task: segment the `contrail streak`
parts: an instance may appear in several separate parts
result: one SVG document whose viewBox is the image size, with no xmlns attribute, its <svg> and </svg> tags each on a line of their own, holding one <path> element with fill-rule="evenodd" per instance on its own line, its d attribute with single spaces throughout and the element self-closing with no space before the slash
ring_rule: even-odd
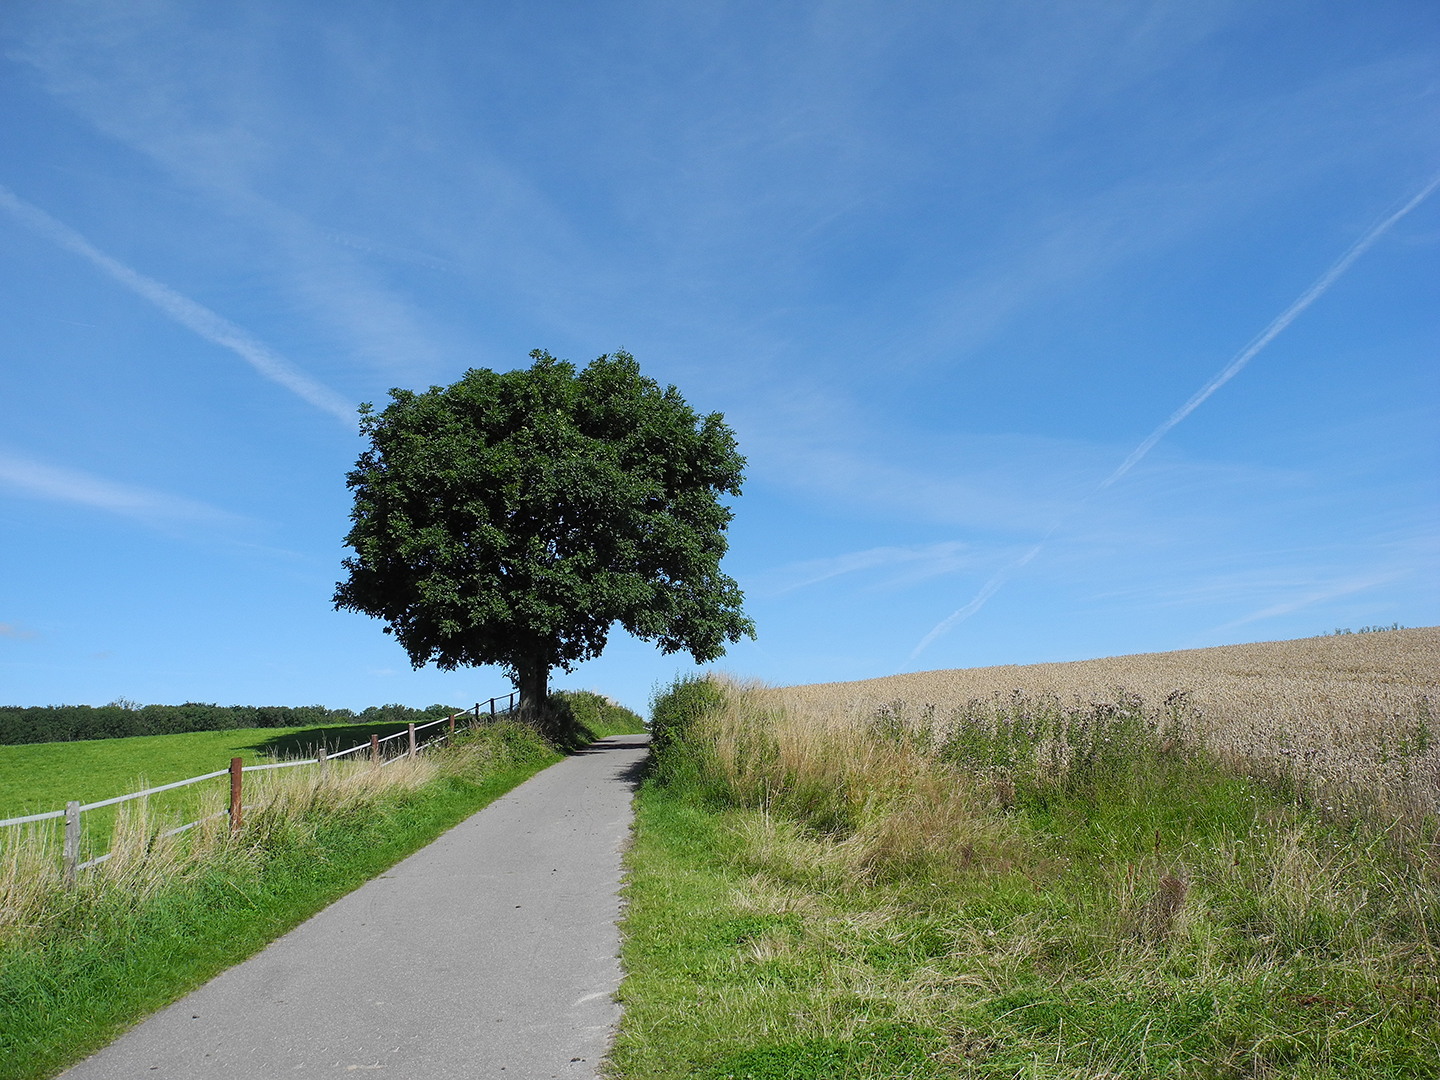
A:
<svg viewBox="0 0 1440 1080">
<path fill-rule="evenodd" d="M 309 403 L 353 427 L 357 421 L 355 407 L 336 392 L 298 369 L 290 362 L 220 315 L 180 294 L 165 285 L 134 270 L 96 248 L 77 232 L 0 185 L 0 204 L 21 222 L 59 246 L 83 257 L 114 279 L 159 308 L 177 322 L 209 341 L 234 352 L 265 377 L 285 387 Z"/>
<path fill-rule="evenodd" d="M 1035 558 L 1055 531 L 1097 493 L 1113 485 L 1143 459 L 1164 436 L 1236 375 L 1262 350 L 1332 286 L 1384 233 L 1418 206 L 1440 187 L 1440 174 L 1436 174 L 1417 194 L 1366 232 L 1318 279 L 1248 344 L 1218 373 L 1135 448 L 1117 468 L 1046 533 L 1039 543 L 991 577 L 971 601 L 938 624 L 919 642 L 911 654 L 912 661 L 934 640 L 978 611 L 1017 572 Z"/>
<path fill-rule="evenodd" d="M 915 658 L 934 640 L 978 611 L 992 595 L 1000 589 L 1013 575 L 1035 558 L 1058 526 L 1058 523 L 1045 537 L 1017 560 L 1009 564 L 990 578 L 971 601 L 938 624 L 922 639 L 912 652 L 911 659 Z"/>
<path fill-rule="evenodd" d="M 1198 391 L 1142 442 L 1100 486 L 1096 491 L 1109 487 L 1134 467 L 1164 436 L 1239 372 L 1263 349 L 1333 285 L 1344 272 L 1390 228 L 1420 204 L 1440 186 L 1440 174 L 1436 175 L 1423 189 L 1399 209 L 1373 227 L 1347 250 L 1331 267 L 1260 334 L 1234 357 L 1231 362 Z"/>
</svg>

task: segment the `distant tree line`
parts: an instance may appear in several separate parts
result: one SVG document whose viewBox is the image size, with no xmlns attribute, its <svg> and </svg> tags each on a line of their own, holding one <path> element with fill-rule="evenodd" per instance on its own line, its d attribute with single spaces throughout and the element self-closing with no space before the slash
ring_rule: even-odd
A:
<svg viewBox="0 0 1440 1080">
<path fill-rule="evenodd" d="M 122 700 L 105 706 L 69 705 L 20 707 L 0 705 L 0 744 L 21 744 L 113 738 L 249 728 L 272 728 L 351 724 L 376 724 L 420 722 L 457 712 L 457 708 L 437 704 L 421 710 L 397 704 L 370 707 L 359 713 L 348 709 L 329 709 L 323 706 L 227 706 L 190 702 L 179 705 L 145 705 Z"/>
</svg>

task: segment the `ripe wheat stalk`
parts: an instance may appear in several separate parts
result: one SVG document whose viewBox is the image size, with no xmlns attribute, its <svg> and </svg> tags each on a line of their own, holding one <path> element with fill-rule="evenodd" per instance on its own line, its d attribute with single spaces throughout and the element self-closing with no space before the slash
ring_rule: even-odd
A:
<svg viewBox="0 0 1440 1080">
<path fill-rule="evenodd" d="M 1440 706 L 1440 629 L 1435 627 L 1127 656 L 1074 662 L 933 671 L 866 680 L 790 687 L 773 691 L 775 706 L 814 725 L 857 724 L 899 704 L 911 718 L 929 714 L 942 740 L 948 723 L 978 705 L 1000 710 L 1011 695 L 1081 706 L 1116 702 L 1129 694 L 1137 697 L 1153 710 L 1183 715 L 1184 736 L 1197 739 L 1227 762 L 1255 775 L 1287 778 L 1348 810 L 1360 804 L 1387 814 L 1432 814 L 1440 809 L 1440 747 L 1434 713 Z"/>
</svg>

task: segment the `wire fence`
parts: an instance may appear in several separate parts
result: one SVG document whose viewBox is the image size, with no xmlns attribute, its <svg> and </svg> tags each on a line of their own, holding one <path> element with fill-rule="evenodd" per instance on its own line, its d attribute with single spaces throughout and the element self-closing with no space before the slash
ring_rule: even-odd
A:
<svg viewBox="0 0 1440 1080">
<path fill-rule="evenodd" d="M 85 861 L 80 861 L 81 814 L 225 776 L 230 777 L 230 802 L 228 808 L 160 833 L 160 837 L 174 836 L 213 819 L 229 815 L 231 833 L 239 832 L 243 823 L 243 773 L 316 765 L 323 776 L 328 763 L 368 749 L 374 767 L 383 768 L 414 756 L 455 736 L 457 718 L 473 714 L 475 725 L 508 717 L 514 712 L 516 693 L 497 697 L 466 710 L 422 724 L 408 723 L 406 729 L 383 737 L 373 732 L 368 741 L 329 755 L 323 744 L 318 748 L 315 757 L 245 766 L 241 757 L 232 758 L 228 767 L 200 775 L 122 795 L 87 803 L 71 800 L 64 809 L 0 819 L 0 828 L 64 818 L 64 839 L 62 849 L 63 878 L 67 886 L 74 886 L 78 872 L 102 864 L 112 857 L 113 851 Z M 402 738 L 407 740 L 403 754 L 387 754 L 387 744 Z M 421 741 L 418 735 L 439 725 L 448 725 L 446 730 Z M 496 708 L 499 702 L 506 702 L 503 710 Z"/>
</svg>

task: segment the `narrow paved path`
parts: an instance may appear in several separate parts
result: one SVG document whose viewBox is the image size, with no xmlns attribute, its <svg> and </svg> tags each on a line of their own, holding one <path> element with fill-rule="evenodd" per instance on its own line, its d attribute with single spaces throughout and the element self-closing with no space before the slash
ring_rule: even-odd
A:
<svg viewBox="0 0 1440 1080">
<path fill-rule="evenodd" d="M 618 930 L 621 849 L 631 821 L 631 800 L 648 736 L 614 736 L 549 768 L 244 962 L 149 1019 L 64 1075 L 75 1080 L 108 1080 L 309 1077 L 376 1072 L 397 1080 L 576 1078 L 593 1078 L 620 1010 L 611 997 L 620 980 Z"/>
</svg>

